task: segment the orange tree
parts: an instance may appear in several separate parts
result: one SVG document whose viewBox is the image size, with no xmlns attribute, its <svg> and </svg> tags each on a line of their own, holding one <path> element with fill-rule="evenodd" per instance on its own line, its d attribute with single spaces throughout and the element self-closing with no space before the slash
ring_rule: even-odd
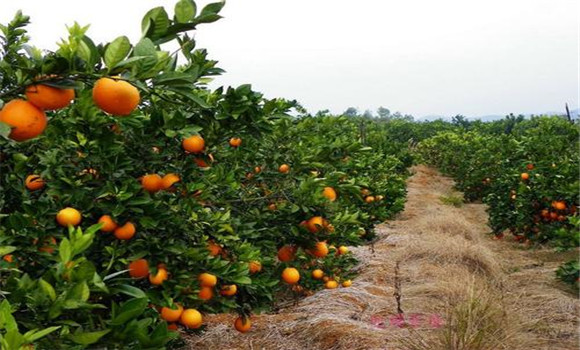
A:
<svg viewBox="0 0 580 350">
<path fill-rule="evenodd" d="M 210 90 L 205 84 L 221 71 L 187 33 L 200 25 L 218 20 L 223 3 L 209 4 L 199 11 L 192 0 L 179 0 L 171 18 L 162 7 L 151 9 L 142 20 L 142 38 L 134 45 L 124 36 L 98 46 L 86 34 L 88 28 L 74 24 L 56 52 L 44 52 L 27 45 L 26 17 L 19 12 L 9 24 L 1 26 L 0 77 L 0 235 L 0 342 L 3 348 L 18 348 L 37 343 L 40 348 L 82 348 L 90 346 L 134 348 L 163 348 L 176 342 L 178 325 L 191 332 L 203 326 L 203 313 L 235 312 L 241 315 L 234 325 L 241 333 L 251 329 L 250 313 L 266 309 L 283 293 L 308 294 L 320 288 L 348 287 L 354 260 L 347 247 L 372 237 L 372 226 L 401 210 L 404 200 L 404 170 L 399 159 L 361 143 L 356 122 L 345 118 L 291 118 L 287 113 L 296 104 L 282 99 L 267 100 L 248 85 Z M 161 45 L 175 42 L 180 49 L 168 53 Z"/>
</svg>

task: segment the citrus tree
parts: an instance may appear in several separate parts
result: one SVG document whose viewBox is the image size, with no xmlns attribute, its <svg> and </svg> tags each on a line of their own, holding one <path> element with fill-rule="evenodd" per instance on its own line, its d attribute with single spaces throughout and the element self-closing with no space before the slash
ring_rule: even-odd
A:
<svg viewBox="0 0 580 350">
<path fill-rule="evenodd" d="M 320 288 L 350 287 L 351 269 L 356 262 L 346 246 L 360 244 L 372 237 L 372 226 L 403 209 L 405 168 L 396 154 L 385 154 L 378 143 L 364 144 L 356 121 L 345 118 L 293 118 L 287 113 L 298 104 L 282 99 L 267 99 L 247 85 L 210 90 L 206 85 L 214 75 L 224 73 L 188 33 L 199 25 L 216 21 L 224 3 L 212 3 L 199 10 L 192 0 L 179 0 L 171 17 L 163 7 L 153 8 L 142 18 L 142 38 L 134 44 L 124 35 L 106 44 L 95 44 L 88 35 L 88 28 L 75 23 L 55 52 L 44 52 L 29 45 L 26 28 L 29 18 L 18 12 L 10 23 L 1 26 L 0 85 L 0 339 L 3 348 L 83 348 L 96 346 L 127 349 L 162 348 L 179 343 L 177 329 L 194 333 L 203 327 L 203 313 L 237 312 L 234 328 L 243 333 L 251 330 L 251 313 L 268 309 L 280 297 L 308 295 Z M 170 42 L 179 49 L 171 53 L 163 48 Z"/>
</svg>

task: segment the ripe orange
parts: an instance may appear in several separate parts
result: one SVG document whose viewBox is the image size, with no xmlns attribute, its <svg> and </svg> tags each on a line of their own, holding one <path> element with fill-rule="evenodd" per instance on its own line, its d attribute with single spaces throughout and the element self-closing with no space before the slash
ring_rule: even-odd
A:
<svg viewBox="0 0 580 350">
<path fill-rule="evenodd" d="M 156 285 L 160 285 L 165 281 L 168 279 L 168 273 L 166 269 L 162 267 L 159 267 L 156 275 L 150 274 L 149 276 L 149 280 L 151 284 Z"/>
<path fill-rule="evenodd" d="M 146 259 L 140 259 L 133 261 L 128 265 L 129 273 L 132 278 L 143 278 L 148 276 L 149 274 L 149 265 Z"/>
<path fill-rule="evenodd" d="M 229 141 L 230 146 L 234 147 L 236 148 L 240 146 L 242 142 L 241 138 L 233 137 L 235 138 L 231 138 Z"/>
<path fill-rule="evenodd" d="M 124 240 L 128 240 L 132 238 L 135 234 L 136 233 L 136 229 L 135 225 L 131 222 L 127 222 L 122 226 L 118 227 L 114 230 L 114 234 L 117 239 Z"/>
<path fill-rule="evenodd" d="M 200 291 L 198 295 L 201 300 L 206 300 L 204 301 L 210 300 L 212 299 L 214 295 L 213 288 L 209 287 L 201 287 Z"/>
<path fill-rule="evenodd" d="M 47 118 L 44 112 L 30 102 L 24 100 L 16 99 L 5 104 L 3 108 L 0 111 L 0 121 L 5 123 L 12 127 L 12 130 L 9 137 L 16 141 L 23 141 L 37 137 L 45 130 L 47 123 Z"/>
<path fill-rule="evenodd" d="M 340 246 L 337 251 L 337 254 L 342 255 L 347 254 L 349 251 L 348 247 L 344 246 Z"/>
<path fill-rule="evenodd" d="M 283 165 L 280 165 L 279 169 L 278 169 L 280 173 L 286 174 L 287 173 L 290 171 L 290 166 L 286 164 L 281 164 Z"/>
<path fill-rule="evenodd" d="M 151 193 L 157 192 L 163 188 L 163 181 L 161 177 L 157 174 L 148 174 L 144 176 L 143 176 L 141 180 L 142 188 Z"/>
<path fill-rule="evenodd" d="M 260 272 L 262 269 L 262 264 L 258 261 L 251 261 L 248 266 L 249 266 L 249 271 L 252 275 L 253 274 Z"/>
<path fill-rule="evenodd" d="M 306 228 L 312 233 L 316 233 L 320 231 L 323 227 L 325 227 L 327 223 L 325 221 L 321 216 L 316 216 L 309 219 L 306 224 Z"/>
<path fill-rule="evenodd" d="M 57 242 L 55 238 L 53 237 L 49 237 L 44 239 L 44 244 L 43 246 L 38 248 L 39 253 L 40 252 L 44 252 L 50 254 L 52 254 L 54 251 L 54 246 L 56 246 Z M 35 238 L 34 244 L 38 243 L 37 242 L 37 240 Z"/>
<path fill-rule="evenodd" d="M 384 199 L 384 196 L 380 195 L 376 196 L 375 199 L 376 201 L 380 201 Z"/>
<path fill-rule="evenodd" d="M 103 223 L 103 225 L 100 230 L 104 232 L 111 232 L 115 230 L 118 226 L 111 216 L 107 215 L 104 215 L 99 218 L 98 223 Z"/>
<path fill-rule="evenodd" d="M 324 242 L 317 242 L 315 245 L 314 249 L 311 252 L 312 255 L 319 258 L 323 258 L 327 256 L 329 252 L 329 249 L 326 243 Z"/>
<path fill-rule="evenodd" d="M 170 189 L 173 185 L 179 182 L 180 182 L 180 178 L 178 175 L 171 173 L 167 174 L 162 178 L 162 189 L 166 190 Z"/>
<path fill-rule="evenodd" d="M 81 213 L 77 210 L 73 208 L 68 207 L 61 210 L 57 213 L 56 219 L 58 223 L 62 226 L 66 226 L 71 225 L 75 226 L 79 224 L 81 222 L 82 216 L 81 218 Z"/>
<path fill-rule="evenodd" d="M 214 287 L 217 283 L 217 278 L 216 276 L 209 273 L 203 273 L 198 276 L 199 283 L 200 282 L 201 287 Z"/>
<path fill-rule="evenodd" d="M 241 316 L 235 320 L 234 324 L 234 328 L 238 331 L 242 333 L 245 333 L 249 331 L 251 327 L 251 321 L 249 317 L 245 317 Z"/>
<path fill-rule="evenodd" d="M 268 209 L 271 211 L 276 211 L 277 209 L 277 205 L 274 203 L 272 203 L 268 205 Z"/>
<path fill-rule="evenodd" d="M 560 210 L 564 210 L 566 209 L 566 205 L 565 202 L 561 201 L 557 201 L 554 206 L 556 208 L 554 209 Z"/>
<path fill-rule="evenodd" d="M 183 147 L 185 151 L 196 154 L 203 152 L 203 151 L 205 147 L 205 142 L 203 138 L 199 135 L 194 135 L 184 139 L 182 142 L 182 147 Z"/>
<path fill-rule="evenodd" d="M 337 197 L 336 191 L 331 187 L 325 187 L 323 191 L 323 196 L 325 197 L 331 201 L 335 201 Z"/>
<path fill-rule="evenodd" d="M 222 247 L 213 242 L 209 242 L 207 247 L 211 256 L 215 256 L 219 255 L 222 251 Z"/>
<path fill-rule="evenodd" d="M 297 249 L 295 246 L 287 245 L 282 247 L 278 250 L 278 259 L 282 262 L 288 262 L 293 260 L 295 256 Z"/>
<path fill-rule="evenodd" d="M 234 284 L 230 285 L 223 285 L 221 288 L 220 294 L 224 296 L 232 296 L 236 294 L 237 292 L 237 286 Z"/>
<path fill-rule="evenodd" d="M 92 92 L 93 100 L 98 107 L 102 110 L 113 115 L 125 116 L 131 114 L 137 107 L 140 101 L 140 95 L 138 89 L 127 81 L 111 78 L 99 78 L 95 84 Z"/>
<path fill-rule="evenodd" d="M 522 173 L 521 175 L 521 179 L 524 180 L 524 181 L 529 179 L 529 174 L 527 173 Z"/>
<path fill-rule="evenodd" d="M 367 203 L 371 203 L 375 201 L 375 197 L 373 196 L 368 196 L 365 198 L 365 202 Z"/>
<path fill-rule="evenodd" d="M 3 260 L 9 263 L 12 263 L 14 259 L 12 254 L 10 254 L 3 256 Z"/>
<path fill-rule="evenodd" d="M 198 310 L 194 309 L 187 309 L 182 312 L 180 319 L 180 323 L 187 328 L 191 328 L 195 329 L 199 328 L 202 324 L 203 321 L 201 313 Z"/>
<path fill-rule="evenodd" d="M 258 174 L 259 173 L 260 173 L 262 169 L 260 168 L 262 167 L 256 166 L 254 169 L 254 173 Z"/>
<path fill-rule="evenodd" d="M 74 89 L 63 89 L 41 84 L 34 84 L 36 85 L 31 85 L 26 89 L 25 94 L 29 102 L 30 102 L 42 110 L 54 110 L 63 108 L 69 105 L 76 95 Z"/>
<path fill-rule="evenodd" d="M 534 168 L 534 164 L 530 163 L 526 165 L 526 168 L 529 170 L 533 170 Z"/>
<path fill-rule="evenodd" d="M 554 221 L 557 220 L 558 216 L 559 215 L 555 212 L 550 212 L 550 219 Z"/>
<path fill-rule="evenodd" d="M 364 196 L 368 196 L 370 193 L 371 192 L 367 189 L 361 189 L 361 195 Z"/>
<path fill-rule="evenodd" d="M 312 271 L 312 278 L 315 279 L 319 280 L 323 278 L 324 276 L 324 272 L 320 269 L 316 269 Z"/>
<path fill-rule="evenodd" d="M 44 180 L 38 175 L 29 175 L 25 180 L 25 187 L 31 191 L 34 191 L 42 188 L 46 185 L 45 184 Z"/>
<path fill-rule="evenodd" d="M 332 280 L 328 280 L 325 284 L 325 288 L 328 289 L 334 289 L 338 287 L 338 283 L 336 281 Z"/>
<path fill-rule="evenodd" d="M 281 276 L 284 281 L 289 284 L 296 284 L 300 279 L 300 275 L 297 269 L 289 267 L 284 269 Z"/>
<path fill-rule="evenodd" d="M 166 321 L 169 322 L 175 322 L 179 320 L 183 312 L 183 308 L 180 304 L 176 304 L 174 305 L 178 308 L 174 309 L 173 309 L 169 307 L 162 307 L 161 312 L 161 318 Z"/>
<path fill-rule="evenodd" d="M 352 281 L 350 280 L 346 280 L 342 282 L 342 286 L 345 287 L 350 287 L 352 285 Z"/>
</svg>

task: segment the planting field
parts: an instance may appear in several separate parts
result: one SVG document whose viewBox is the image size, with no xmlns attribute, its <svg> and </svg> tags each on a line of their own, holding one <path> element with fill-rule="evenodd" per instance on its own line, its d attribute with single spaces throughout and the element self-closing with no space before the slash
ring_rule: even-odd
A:
<svg viewBox="0 0 580 350">
<path fill-rule="evenodd" d="M 109 43 L 95 43 L 87 34 L 88 28 L 75 23 L 55 51 L 42 51 L 29 45 L 27 16 L 18 12 L 10 23 L 0 25 L 0 349 L 434 349 L 572 349 L 577 346 L 579 205 L 578 124 L 557 116 L 513 117 L 486 123 L 456 118 L 452 121 L 414 122 L 403 117 L 375 118 L 357 115 L 310 114 L 297 102 L 280 98 L 268 99 L 248 85 L 211 89 L 207 83 L 224 72 L 196 43 L 191 31 L 220 19 L 223 1 L 198 8 L 192 0 L 179 0 L 170 15 L 162 6 L 146 12 L 141 24 L 142 38 L 132 43 L 124 34 Z"/>
</svg>

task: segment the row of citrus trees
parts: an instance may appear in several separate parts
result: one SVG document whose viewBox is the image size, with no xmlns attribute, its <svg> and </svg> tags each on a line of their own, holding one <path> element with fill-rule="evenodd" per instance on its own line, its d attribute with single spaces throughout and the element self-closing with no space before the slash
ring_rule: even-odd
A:
<svg viewBox="0 0 580 350">
<path fill-rule="evenodd" d="M 205 84 L 221 71 L 187 33 L 198 25 L 218 20 L 223 3 L 215 3 L 198 10 L 193 0 L 179 0 L 171 16 L 161 7 L 150 10 L 142 20 L 142 38 L 133 45 L 124 35 L 106 44 L 95 44 L 86 34 L 88 28 L 74 24 L 56 52 L 42 52 L 29 45 L 25 27 L 29 20 L 19 12 L 9 24 L 0 26 L 0 244 L 0 348 L 78 349 L 87 348 L 159 349 L 179 344 L 177 329 L 189 332 L 202 328 L 204 314 L 228 312 L 237 315 L 232 326 L 242 333 L 251 330 L 251 314 L 269 309 L 276 300 L 312 294 L 318 289 L 349 288 L 355 261 L 348 249 L 371 239 L 373 226 L 403 209 L 405 166 L 398 156 L 385 154 L 384 146 L 361 138 L 360 120 L 343 118 L 292 118 L 287 114 L 296 104 L 280 99 L 267 100 L 248 85 L 211 91 Z M 168 42 L 180 49 L 170 53 L 162 48 Z"/>
<path fill-rule="evenodd" d="M 458 187 L 469 200 L 482 200 L 488 205 L 489 223 L 498 238 L 503 237 L 505 231 L 510 232 L 517 241 L 528 244 L 533 242 L 554 244 L 558 249 L 573 249 L 580 244 L 578 211 L 579 165 L 578 152 L 579 126 L 559 117 L 536 117 L 529 120 L 521 120 L 505 129 L 506 121 L 484 124 L 467 129 L 459 127 L 452 131 L 442 132 L 421 142 L 417 150 L 424 160 L 438 167 L 444 172 L 454 177 Z M 578 284 L 578 262 L 571 262 L 559 274 L 564 280 Z"/>
</svg>

